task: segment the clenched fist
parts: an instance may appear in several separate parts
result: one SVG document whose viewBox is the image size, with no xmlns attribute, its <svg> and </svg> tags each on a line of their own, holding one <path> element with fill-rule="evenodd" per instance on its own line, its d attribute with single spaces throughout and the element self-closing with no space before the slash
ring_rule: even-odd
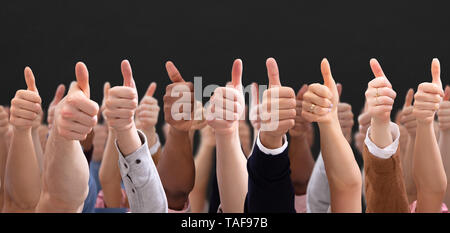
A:
<svg viewBox="0 0 450 233">
<path fill-rule="evenodd" d="M 27 86 L 27 90 L 17 90 L 15 97 L 11 100 L 10 117 L 10 121 L 15 129 L 30 129 L 33 127 L 38 127 L 40 123 L 40 115 L 42 112 L 41 103 L 41 99 L 37 90 L 35 83 L 35 79 L 33 74 L 30 68 L 26 66 L 24 73 Z"/>
<path fill-rule="evenodd" d="M 380 65 L 376 59 L 370 59 L 370 65 L 372 70 L 375 76 L 375 78 L 368 83 L 368 87 L 365 93 L 366 99 L 368 106 L 368 111 L 372 118 L 372 121 L 378 123 L 390 123 L 390 116 L 396 96 L 396 92 L 392 89 L 392 85 L 386 77 Z"/>
<path fill-rule="evenodd" d="M 157 124 L 160 108 L 158 105 L 158 101 L 157 99 L 153 97 L 156 87 L 156 83 L 152 82 L 149 86 L 144 97 L 142 99 L 136 111 L 136 123 L 138 128 L 146 129 L 150 129 L 152 128 Z"/>
<path fill-rule="evenodd" d="M 64 84 L 60 84 L 57 88 L 56 92 L 55 93 L 54 98 L 50 104 L 47 113 L 47 123 L 50 129 L 52 128 L 54 119 L 55 111 L 56 106 L 57 106 L 64 96 L 65 91 L 65 87 Z"/>
<path fill-rule="evenodd" d="M 243 94 L 241 81 L 242 77 L 242 62 L 240 59 L 236 59 L 233 64 L 232 71 L 232 82 L 225 87 L 220 87 L 216 88 L 213 95 L 210 99 L 206 112 L 206 118 L 208 125 L 212 127 L 215 131 L 216 135 L 224 135 L 238 132 L 239 121 L 245 109 L 245 103 Z"/>
<path fill-rule="evenodd" d="M 89 77 L 87 68 L 84 63 L 78 62 L 75 67 L 76 79 L 78 81 L 71 83 L 68 93 L 57 105 L 55 111 L 55 117 L 54 124 L 57 134 L 68 140 L 84 140 L 91 131 L 97 122 L 97 116 L 99 109 L 98 104 L 90 99 Z"/>
<path fill-rule="evenodd" d="M 107 96 L 105 102 L 105 107 L 104 114 L 108 124 L 110 128 L 111 126 L 118 133 L 132 129 L 134 126 L 134 116 L 138 103 L 138 96 L 134 80 L 132 76 L 132 72 L 131 67 L 128 61 L 124 60 L 121 65 L 121 68 L 124 81 L 123 86 L 117 86 L 113 87 L 107 92 Z"/>
<path fill-rule="evenodd" d="M 346 138 L 349 143 L 350 143 L 352 139 L 352 134 L 351 136 L 352 130 L 352 128 L 354 124 L 353 116 L 354 117 L 352 110 L 352 106 L 350 104 L 342 102 L 338 102 L 338 117 L 341 128 L 345 138 Z M 342 90 L 342 85 L 338 83 L 337 86 L 339 97 L 341 96 Z"/>
<path fill-rule="evenodd" d="M 439 60 L 435 58 L 432 62 L 431 68 L 432 76 L 432 83 L 426 82 L 422 83 L 418 86 L 418 90 L 414 96 L 414 107 L 413 112 L 416 118 L 418 123 L 429 124 L 433 123 L 435 114 L 438 109 L 444 95 L 444 93 L 442 89 L 442 85 L 440 77 L 440 65 Z"/>
<path fill-rule="evenodd" d="M 253 128 L 257 131 L 259 130 L 261 126 L 260 111 L 261 105 L 259 102 L 259 88 L 257 83 L 252 83 L 251 90 L 251 101 L 249 113 L 249 119 Z"/>
<path fill-rule="evenodd" d="M 186 132 L 190 130 L 193 120 L 194 99 L 193 84 L 192 82 L 185 82 L 181 75 L 173 63 L 169 61 L 166 64 L 166 69 L 170 79 L 173 83 L 166 87 L 166 92 L 163 98 L 164 104 L 164 117 L 166 122 L 172 127 L 178 130 Z"/>
<path fill-rule="evenodd" d="M 416 134 L 417 123 L 416 118 L 413 112 L 414 107 L 412 105 L 413 97 L 414 93 L 413 89 L 409 89 L 406 96 L 404 105 L 401 113 L 400 120 L 400 124 L 405 127 L 409 135 L 414 137 Z"/>
<path fill-rule="evenodd" d="M 308 85 L 304 84 L 298 92 L 297 94 L 296 101 L 296 114 L 294 127 L 289 130 L 290 137 L 291 136 L 304 136 L 312 131 L 312 126 L 310 122 L 303 118 L 301 114 L 302 112 L 302 108 L 303 96 L 306 91 L 307 91 L 308 87 Z"/>
<path fill-rule="evenodd" d="M 337 106 L 339 102 L 339 96 L 336 84 L 332 76 L 329 63 L 328 63 L 327 59 L 323 59 L 321 63 L 321 70 L 324 82 L 324 85 L 316 83 L 309 85 L 308 90 L 304 95 L 304 99 L 302 107 L 302 116 L 306 119 L 311 122 L 315 122 L 328 124 L 335 120 L 338 120 L 337 111 Z"/>
<path fill-rule="evenodd" d="M 0 137 L 4 137 L 7 133 L 9 129 L 9 115 L 8 113 L 3 106 L 0 106 Z"/>
</svg>

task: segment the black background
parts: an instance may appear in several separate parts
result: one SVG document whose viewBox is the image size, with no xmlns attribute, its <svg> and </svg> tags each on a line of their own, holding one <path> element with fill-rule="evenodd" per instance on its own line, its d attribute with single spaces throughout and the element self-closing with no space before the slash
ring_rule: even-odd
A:
<svg viewBox="0 0 450 233">
<path fill-rule="evenodd" d="M 207 1 L 52 1 L 3 1 L 0 8 L 1 35 L 0 39 L 2 80 L 0 87 L 0 104 L 8 105 L 16 90 L 26 87 L 23 76 L 23 68 L 28 64 L 35 73 L 37 86 L 46 109 L 58 84 L 63 82 L 67 87 L 74 78 L 74 66 L 77 61 L 85 62 L 90 72 L 91 98 L 101 103 L 103 82 L 109 81 L 114 85 L 122 85 L 120 63 L 122 59 L 129 59 L 133 68 L 134 76 L 141 97 L 152 80 L 159 84 L 155 94 L 161 105 L 165 87 L 170 81 L 165 71 L 164 64 L 169 59 L 175 63 L 186 80 L 193 80 L 193 76 L 203 76 L 203 86 L 210 84 L 223 85 L 229 80 L 233 59 L 242 58 L 244 66 L 243 85 L 256 81 L 261 84 L 267 84 L 265 61 L 270 56 L 275 57 L 279 65 L 281 82 L 298 90 L 303 83 L 321 82 L 320 61 L 325 56 L 330 61 L 334 79 L 343 84 L 343 92 L 341 100 L 352 104 L 356 118 L 364 102 L 364 92 L 368 82 L 373 78 L 369 65 L 369 58 L 377 57 L 398 95 L 395 107 L 402 106 L 407 88 L 416 87 L 420 82 L 431 81 L 430 66 L 432 58 L 437 57 L 441 60 L 443 84 L 449 83 L 446 73 L 450 68 L 450 16 L 445 2 L 425 1 L 421 2 L 405 1 Z M 164 118 L 161 110 L 159 126 Z"/>
</svg>

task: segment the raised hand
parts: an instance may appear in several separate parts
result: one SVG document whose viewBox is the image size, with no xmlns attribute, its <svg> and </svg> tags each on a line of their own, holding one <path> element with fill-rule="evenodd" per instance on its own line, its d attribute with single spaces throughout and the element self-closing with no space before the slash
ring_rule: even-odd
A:
<svg viewBox="0 0 450 233">
<path fill-rule="evenodd" d="M 368 87 L 365 93 L 366 98 L 368 105 L 368 111 L 372 118 L 373 122 L 380 123 L 386 123 L 390 122 L 390 116 L 396 93 L 392 88 L 392 86 L 389 81 L 386 77 L 380 65 L 376 59 L 371 59 L 370 64 L 372 71 L 376 78 L 369 82 Z"/>
<path fill-rule="evenodd" d="M 441 103 L 438 112 L 437 112 L 439 124 L 439 127 L 441 131 L 449 131 L 450 129 L 450 86 L 447 85 L 445 89 L 443 101 Z"/>
<path fill-rule="evenodd" d="M 9 129 L 9 115 L 8 113 L 3 106 L 0 106 L 0 136 L 2 137 L 6 135 Z"/>
<path fill-rule="evenodd" d="M 413 112 L 414 107 L 412 105 L 413 100 L 414 96 L 414 92 L 412 88 L 410 88 L 407 93 L 405 98 L 405 102 L 401 113 L 400 122 L 407 130 L 409 135 L 411 136 L 415 136 L 416 134 L 417 123 L 416 118 Z"/>
<path fill-rule="evenodd" d="M 308 90 L 308 85 L 304 84 L 300 89 L 297 94 L 296 99 L 296 111 L 295 124 L 293 128 L 289 129 L 289 132 L 290 136 L 303 136 L 312 131 L 312 126 L 310 122 L 303 118 L 301 114 L 302 112 L 302 107 L 303 97 L 304 93 Z"/>
<path fill-rule="evenodd" d="M 50 130 L 51 128 L 54 120 L 55 110 L 56 106 L 57 106 L 64 96 L 65 91 L 65 87 L 64 84 L 60 84 L 57 88 L 56 92 L 55 93 L 54 98 L 50 104 L 48 109 L 47 116 L 47 123 L 49 127 Z"/>
<path fill-rule="evenodd" d="M 334 120 L 338 120 L 337 111 L 337 107 L 339 100 L 339 96 L 336 84 L 332 76 L 329 63 L 328 63 L 327 59 L 323 59 L 321 63 L 321 70 L 324 82 L 324 85 L 318 83 L 312 84 L 308 86 L 308 91 L 304 95 L 303 99 L 304 99 L 302 107 L 302 116 L 306 119 L 311 122 L 325 123 L 326 124 L 330 123 Z"/>
<path fill-rule="evenodd" d="M 251 90 L 251 100 L 249 114 L 249 118 L 252 125 L 255 131 L 259 130 L 261 126 L 260 109 L 261 104 L 259 102 L 259 88 L 257 83 L 252 83 Z"/>
<path fill-rule="evenodd" d="M 352 138 L 352 128 L 354 124 L 352 108 L 351 104 L 340 102 L 339 100 L 338 107 L 338 116 L 340 125 L 343 133 L 348 142 L 350 143 Z M 337 86 L 339 98 L 341 96 L 342 90 L 342 85 L 338 83 Z"/>
<path fill-rule="evenodd" d="M 151 129 L 157 124 L 160 108 L 158 105 L 158 100 L 155 98 L 153 96 L 157 86 L 155 82 L 152 82 L 149 86 L 147 90 L 145 95 L 140 102 L 138 107 L 136 111 L 136 124 L 139 124 L 138 128 L 147 129 Z"/>
<path fill-rule="evenodd" d="M 33 74 L 30 68 L 26 66 L 24 73 L 27 86 L 27 90 L 20 90 L 16 92 L 16 96 L 12 99 L 11 104 L 10 113 L 10 121 L 16 130 L 27 130 L 33 127 L 38 127 L 40 123 L 40 115 L 42 111 L 41 104 L 41 99 L 35 84 L 35 79 Z"/>
<path fill-rule="evenodd" d="M 205 127 L 207 124 L 204 114 L 205 109 L 203 107 L 201 102 L 196 100 L 195 102 L 194 111 L 194 120 L 191 126 L 191 130 L 199 130 Z"/>
<path fill-rule="evenodd" d="M 102 104 L 99 111 L 99 117 L 101 114 L 101 116 L 106 122 L 106 117 L 104 113 L 104 111 L 106 108 L 106 100 L 108 99 L 109 91 L 111 87 L 110 83 L 105 81 L 103 91 L 103 95 Z"/>
<path fill-rule="evenodd" d="M 239 120 L 242 115 L 245 108 L 245 103 L 243 94 L 241 81 L 242 77 L 242 62 L 240 59 L 236 59 L 233 64 L 232 71 L 232 83 L 224 87 L 217 87 L 213 95 L 210 99 L 208 108 L 207 109 L 206 118 L 207 122 L 215 131 L 216 135 L 227 135 L 238 132 Z"/>
<path fill-rule="evenodd" d="M 181 131 L 190 131 L 193 120 L 194 97 L 193 88 L 193 82 L 185 82 L 178 70 L 172 62 L 168 61 L 166 64 L 166 69 L 170 79 L 173 83 L 166 87 L 166 92 L 163 98 L 164 104 L 164 113 L 165 121 L 171 125 L 174 128 Z"/>
<path fill-rule="evenodd" d="M 55 125 L 57 134 L 68 140 L 84 140 L 91 131 L 97 122 L 97 114 L 99 110 L 98 104 L 90 99 L 89 77 L 87 68 L 82 62 L 77 62 L 75 69 L 77 82 L 72 82 L 66 96 L 60 101 L 55 110 Z"/>
<path fill-rule="evenodd" d="M 444 93 L 442 89 L 442 85 L 440 77 L 440 65 L 439 60 L 435 58 L 432 62 L 431 68 L 432 78 L 432 83 L 427 82 L 421 83 L 418 87 L 417 93 L 414 96 L 414 106 L 413 113 L 416 117 L 419 124 L 431 124 L 434 120 L 434 116 L 439 107 L 443 97 L 444 97 Z"/>
</svg>

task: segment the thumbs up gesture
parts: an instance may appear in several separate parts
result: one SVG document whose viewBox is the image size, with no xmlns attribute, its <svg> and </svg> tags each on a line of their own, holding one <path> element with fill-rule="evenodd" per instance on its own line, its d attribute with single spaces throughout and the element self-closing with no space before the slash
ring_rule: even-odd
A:
<svg viewBox="0 0 450 233">
<path fill-rule="evenodd" d="M 368 87 L 365 93 L 366 99 L 368 106 L 368 111 L 371 117 L 373 122 L 386 124 L 390 122 L 390 116 L 396 96 L 396 92 L 392 89 L 392 85 L 386 77 L 380 65 L 376 59 L 371 59 L 370 64 L 372 71 L 375 76 L 375 78 L 368 83 Z"/>
<path fill-rule="evenodd" d="M 260 111 L 259 113 L 261 104 L 259 102 L 259 88 L 257 83 L 252 83 L 251 90 L 251 100 L 249 114 L 249 119 L 251 123 L 254 130 L 259 130 L 261 126 Z"/>
<path fill-rule="evenodd" d="M 168 61 L 166 64 L 166 69 L 170 79 L 173 83 L 166 87 L 166 92 L 163 98 L 164 106 L 164 116 L 165 120 L 169 125 L 178 130 L 188 132 L 191 128 L 193 120 L 194 99 L 193 84 L 192 82 L 185 82 L 178 70 L 172 62 Z"/>
<path fill-rule="evenodd" d="M 121 69 L 124 81 L 122 86 L 117 86 L 113 87 L 107 91 L 107 98 L 105 101 L 105 107 L 104 114 L 106 119 L 109 126 L 116 130 L 118 134 L 124 131 L 128 130 L 133 129 L 134 125 L 134 116 L 138 103 L 138 97 L 136 88 L 134 80 L 132 74 L 130 63 L 126 60 L 121 63 Z"/>
<path fill-rule="evenodd" d="M 402 110 L 400 120 L 400 124 L 404 126 L 406 128 L 409 135 L 414 137 L 416 134 L 417 123 L 416 118 L 413 112 L 414 107 L 412 105 L 413 98 L 414 96 L 414 92 L 412 88 L 408 90 L 408 91 L 405 98 L 405 102 Z"/>
<path fill-rule="evenodd" d="M 324 83 L 323 85 L 317 83 L 309 85 L 308 90 L 304 95 L 304 101 L 302 107 L 302 116 L 306 119 L 312 122 L 325 123 L 330 123 L 335 120 L 338 121 L 337 110 L 337 106 L 339 101 L 339 97 L 337 87 L 335 82 L 331 74 L 330 66 L 327 59 L 323 59 L 321 63 L 321 72 L 323 77 Z"/>
<path fill-rule="evenodd" d="M 261 109 L 261 129 L 260 138 L 263 145 L 269 148 L 276 148 L 282 146 L 282 136 L 286 134 L 295 124 L 296 110 L 296 96 L 294 90 L 291 88 L 282 86 L 279 77 L 279 71 L 275 59 L 269 58 L 266 62 L 267 71 L 269 80 L 269 88 L 264 91 Z"/>
<path fill-rule="evenodd" d="M 311 132 L 312 130 L 312 126 L 310 122 L 303 118 L 301 114 L 302 112 L 302 105 L 304 92 L 305 94 L 308 89 L 308 85 L 304 84 L 298 92 L 297 94 L 296 101 L 296 112 L 295 123 L 294 127 L 289 130 L 290 137 L 291 136 L 303 136 L 307 133 Z"/>
<path fill-rule="evenodd" d="M 142 99 L 136 111 L 136 124 L 139 124 L 138 128 L 148 129 L 153 127 L 157 124 L 160 108 L 158 105 L 158 100 L 155 98 L 153 96 L 157 86 L 155 82 L 152 82 L 149 86 L 144 97 Z"/>
<path fill-rule="evenodd" d="M 432 78 L 432 83 L 426 82 L 422 83 L 418 86 L 418 90 L 414 96 L 414 107 L 413 112 L 416 117 L 418 124 L 430 124 L 433 122 L 435 113 L 438 109 L 444 95 L 444 94 L 440 77 L 440 65 L 439 60 L 435 58 L 432 62 L 431 68 Z"/>
<path fill-rule="evenodd" d="M 50 130 L 52 126 L 53 125 L 55 109 L 64 96 L 65 91 L 65 87 L 64 84 L 61 84 L 58 86 L 53 99 L 49 106 L 47 113 L 47 123 L 49 127 Z"/>
<path fill-rule="evenodd" d="M 354 115 L 352 111 L 352 106 L 348 103 L 346 103 L 339 101 L 337 109 L 339 122 L 343 133 L 348 142 L 350 143 L 352 138 L 352 128 L 354 124 L 354 120 L 353 119 Z M 340 98 L 342 91 L 342 85 L 338 83 L 337 86 L 339 98 Z"/>
<path fill-rule="evenodd" d="M 27 90 L 17 90 L 15 97 L 11 100 L 10 117 L 10 121 L 16 130 L 27 130 L 32 128 L 36 123 L 39 124 L 39 117 L 42 111 L 41 104 L 41 99 L 35 84 L 35 79 L 33 74 L 30 68 L 26 67 L 24 72 L 25 76 L 25 80 L 27 85 Z"/>
<path fill-rule="evenodd" d="M 213 128 L 216 135 L 226 135 L 238 132 L 239 122 L 240 117 L 243 115 L 245 108 L 245 102 L 242 90 L 242 62 L 240 59 L 236 59 L 233 64 L 232 71 L 232 82 L 225 87 L 220 87 L 216 88 L 213 95 L 210 99 L 206 112 L 206 116 L 207 124 Z"/>
<path fill-rule="evenodd" d="M 71 83 L 68 93 L 57 105 L 55 111 L 55 116 L 54 125 L 56 129 L 56 133 L 60 136 L 68 140 L 84 140 L 91 131 L 97 122 L 97 114 L 99 110 L 98 104 L 90 99 L 89 77 L 87 68 L 84 63 L 78 62 L 75 67 L 76 81 Z"/>
<path fill-rule="evenodd" d="M 437 113 L 439 122 L 439 126 L 440 130 L 445 131 L 446 131 L 450 130 L 450 86 L 447 85 L 445 89 L 443 101 L 441 103 L 439 109 Z"/>
<path fill-rule="evenodd" d="M 5 108 L 2 106 L 0 106 L 0 137 L 4 137 L 8 131 L 9 129 L 9 115 Z"/>
</svg>

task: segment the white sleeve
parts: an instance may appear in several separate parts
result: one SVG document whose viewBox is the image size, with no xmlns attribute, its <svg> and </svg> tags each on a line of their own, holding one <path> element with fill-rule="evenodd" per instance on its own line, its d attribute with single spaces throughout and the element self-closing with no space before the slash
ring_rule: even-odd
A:
<svg viewBox="0 0 450 233">
<path fill-rule="evenodd" d="M 283 135 L 283 139 L 284 143 L 283 144 L 280 148 L 272 149 L 267 148 L 263 145 L 262 144 L 260 140 L 260 131 L 258 131 L 258 135 L 257 138 L 256 143 L 261 152 L 262 152 L 269 155 L 277 155 L 282 153 L 287 148 L 288 144 L 287 138 L 286 135 Z"/>
<path fill-rule="evenodd" d="M 397 150 L 399 145 L 399 141 L 400 133 L 398 125 L 392 122 L 390 122 L 390 129 L 392 136 L 394 140 L 392 143 L 384 148 L 380 148 L 374 144 L 371 140 L 369 135 L 371 130 L 370 131 L 371 127 L 368 128 L 366 136 L 364 141 L 370 153 L 375 156 L 382 159 L 387 159 L 389 158 L 396 153 Z"/>
</svg>

